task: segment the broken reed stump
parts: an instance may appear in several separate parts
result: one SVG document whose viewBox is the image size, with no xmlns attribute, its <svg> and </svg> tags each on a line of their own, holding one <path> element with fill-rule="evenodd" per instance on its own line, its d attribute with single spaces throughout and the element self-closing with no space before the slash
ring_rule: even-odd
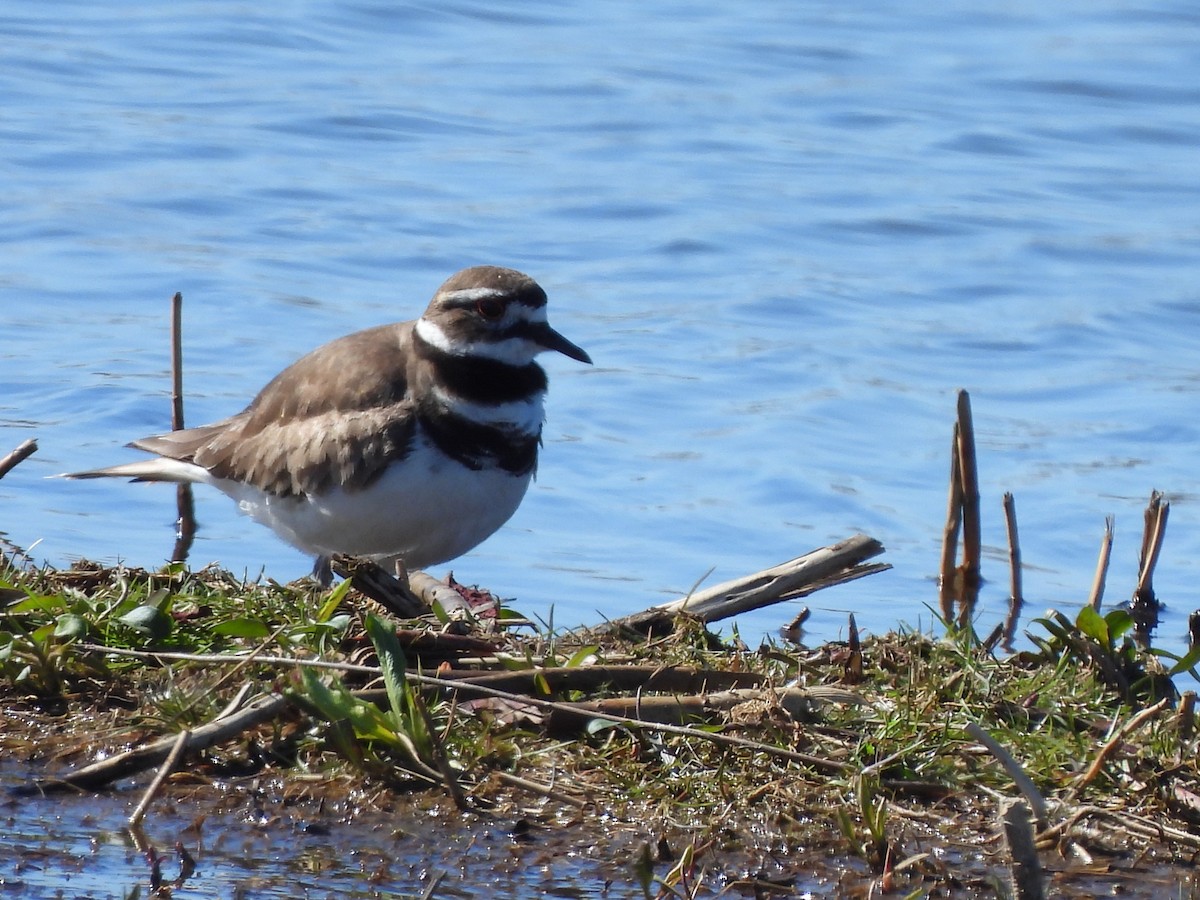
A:
<svg viewBox="0 0 1200 900">
<path fill-rule="evenodd" d="M 1024 603 L 1021 567 L 1021 556 L 1016 518 L 1015 499 L 1011 492 L 1006 492 L 1003 497 L 1007 537 L 1009 545 L 1010 567 L 1010 596 L 1008 612 L 1003 626 L 1004 648 L 1011 652 L 1020 615 Z"/>
<path fill-rule="evenodd" d="M 1161 606 L 1153 589 L 1153 574 L 1162 548 L 1170 505 L 1160 491 L 1152 490 L 1144 516 L 1144 528 L 1139 558 L 1139 570 L 1137 582 L 1129 607 L 1129 611 L 1134 621 L 1134 635 L 1136 640 L 1148 644 L 1150 634 L 1157 625 Z"/>
<path fill-rule="evenodd" d="M 1105 526 L 1097 562 L 1097 566 L 1089 598 L 1089 607 L 1098 612 L 1101 606 L 1111 555 L 1115 531 L 1115 519 L 1111 514 L 1105 517 Z"/>
<path fill-rule="evenodd" d="M 184 429 L 182 357 L 182 292 L 176 292 L 172 297 L 171 320 L 172 403 L 171 430 L 176 431 Z M 170 559 L 175 562 L 187 561 L 196 533 L 196 522 L 192 484 L 183 483 L 176 486 L 177 504 L 177 520 L 176 539 Z"/>
<path fill-rule="evenodd" d="M 1139 558 L 1139 576 L 1132 600 L 1133 605 L 1157 608 L 1158 604 L 1152 586 L 1153 574 L 1162 548 L 1170 505 L 1159 491 L 1153 489 L 1144 514 L 1144 529 Z"/>
<path fill-rule="evenodd" d="M 939 580 L 939 600 L 941 612 L 946 623 L 954 621 L 954 604 L 960 604 L 958 620 L 962 625 L 969 621 L 980 589 L 982 546 L 979 485 L 974 431 L 969 394 L 961 389 L 957 397 L 957 419 L 953 432 L 949 497 L 946 523 L 944 531 Z M 955 566 L 960 530 L 962 537 L 962 558 L 960 565 Z"/>
<path fill-rule="evenodd" d="M 613 632 L 627 629 L 644 634 L 672 629 L 675 616 L 685 615 L 706 623 L 713 622 L 780 602 L 805 596 L 821 589 L 889 569 L 889 564 L 862 564 L 867 560 L 884 552 L 881 542 L 864 534 L 858 534 L 836 544 L 814 550 L 800 557 L 751 575 L 731 580 L 691 594 L 678 600 L 655 606 L 638 613 L 611 621 L 598 631 Z"/>
</svg>

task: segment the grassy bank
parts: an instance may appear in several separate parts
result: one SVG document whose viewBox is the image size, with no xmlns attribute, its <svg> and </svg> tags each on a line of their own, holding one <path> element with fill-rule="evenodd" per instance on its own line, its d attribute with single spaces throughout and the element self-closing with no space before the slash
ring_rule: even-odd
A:
<svg viewBox="0 0 1200 900">
<path fill-rule="evenodd" d="M 484 602 L 468 617 L 398 620 L 382 615 L 347 582 L 324 594 L 307 584 L 243 583 L 220 571 L 173 568 L 154 573 L 81 565 L 61 572 L 8 566 L 1 579 L 5 604 L 0 620 L 0 686 L 4 752 L 38 760 L 46 775 L 29 793 L 74 786 L 99 791 L 115 779 L 187 767 L 187 779 L 235 780 L 265 775 L 391 797 L 443 797 L 446 824 L 463 815 L 506 816 L 550 828 L 580 827 L 594 837 L 637 835 L 646 853 L 613 868 L 655 893 L 712 894 L 735 883 L 749 893 L 787 893 L 815 882 L 835 892 L 1004 896 L 1021 843 L 1019 826 L 1006 837 L 1002 816 L 1032 819 L 1038 884 L 1086 892 L 1118 885 L 1135 896 L 1154 878 L 1180 879 L 1177 896 L 1191 896 L 1182 864 L 1200 850 L 1200 780 L 1195 713 L 1188 659 L 1177 660 L 1138 649 L 1127 612 L 1063 611 L 1030 624 L 1031 651 L 1003 655 L 966 628 L 944 627 L 937 635 L 906 632 L 812 648 L 782 644 L 747 647 L 682 616 L 655 636 L 610 630 L 554 633 Z"/>
</svg>

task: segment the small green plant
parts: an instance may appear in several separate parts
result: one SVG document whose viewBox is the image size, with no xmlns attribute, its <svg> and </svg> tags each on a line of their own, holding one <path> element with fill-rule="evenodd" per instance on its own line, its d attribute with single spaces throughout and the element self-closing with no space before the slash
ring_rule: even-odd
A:
<svg viewBox="0 0 1200 900">
<path fill-rule="evenodd" d="M 366 629 L 380 662 L 388 708 L 384 709 L 349 690 L 339 678 L 319 675 L 314 669 L 302 668 L 294 693 L 297 699 L 308 706 L 330 724 L 329 740 L 342 756 L 356 765 L 376 770 L 395 765 L 420 778 L 433 782 L 441 780 L 436 768 L 436 737 L 430 729 L 428 711 L 423 708 L 423 701 L 406 676 L 404 653 L 391 627 L 373 614 L 366 619 Z"/>
</svg>

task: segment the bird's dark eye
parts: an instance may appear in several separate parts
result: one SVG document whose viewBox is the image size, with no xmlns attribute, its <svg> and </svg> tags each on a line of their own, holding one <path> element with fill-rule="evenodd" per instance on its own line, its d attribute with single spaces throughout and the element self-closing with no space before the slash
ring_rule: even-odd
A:
<svg viewBox="0 0 1200 900">
<path fill-rule="evenodd" d="M 494 297 L 486 297 L 478 300 L 475 307 L 478 314 L 484 319 L 493 321 L 502 317 L 505 311 L 505 305 L 503 301 Z"/>
</svg>

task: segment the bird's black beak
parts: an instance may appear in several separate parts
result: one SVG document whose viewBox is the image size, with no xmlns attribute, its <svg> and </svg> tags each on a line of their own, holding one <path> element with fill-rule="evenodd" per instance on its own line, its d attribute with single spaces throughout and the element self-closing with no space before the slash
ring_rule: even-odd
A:
<svg viewBox="0 0 1200 900">
<path fill-rule="evenodd" d="M 587 352 L 567 339 L 547 324 L 538 329 L 536 339 L 537 343 L 549 350 L 554 350 L 582 363 L 592 364 L 592 360 Z"/>
</svg>

